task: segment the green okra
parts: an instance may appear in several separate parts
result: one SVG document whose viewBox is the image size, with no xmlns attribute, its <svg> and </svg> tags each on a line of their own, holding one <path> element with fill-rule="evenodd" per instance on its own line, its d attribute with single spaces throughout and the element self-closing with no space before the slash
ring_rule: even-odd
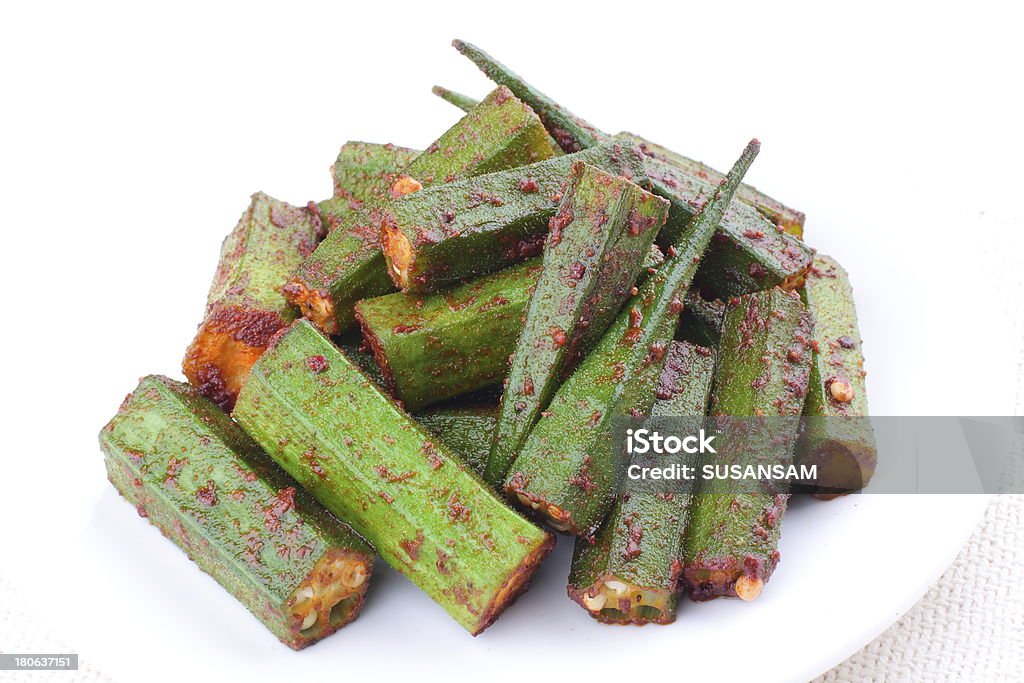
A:
<svg viewBox="0 0 1024 683">
<path fill-rule="evenodd" d="M 349 141 L 342 146 L 331 170 L 334 187 L 333 198 L 319 203 L 318 207 L 325 225 L 329 231 L 341 225 L 345 219 L 369 201 L 379 200 L 391 187 L 398 175 L 420 152 L 416 150 L 392 145 Z"/>
<path fill-rule="evenodd" d="M 297 650 L 329 635 L 357 617 L 363 603 L 374 557 L 372 549 L 348 527 L 337 520 L 287 477 L 225 413 L 191 387 L 158 375 L 145 376 L 99 435 L 109 479 L 128 502 L 255 615 L 280 641 Z"/>
<path fill-rule="evenodd" d="M 748 184 L 744 183 L 739 187 L 735 196 L 738 200 L 755 208 L 775 225 L 789 234 L 802 239 L 805 214 L 787 206 Z M 636 144 L 645 155 L 664 162 L 709 184 L 717 184 L 723 180 L 725 175 L 704 163 L 691 159 L 632 133 L 623 132 L 614 137 Z M 434 86 L 432 90 L 434 94 L 466 112 L 479 102 L 473 98 L 440 86 Z M 542 95 L 531 89 L 534 94 L 554 108 L 559 107 Z M 517 76 L 507 80 L 514 85 L 525 84 Z M 466 45 L 467 53 L 479 54 L 478 49 Z M 484 58 L 477 62 L 486 67 L 490 62 L 489 58 Z M 499 74 L 508 69 L 493 69 L 492 73 Z M 604 140 L 608 137 L 595 134 L 595 139 Z"/>
<path fill-rule="evenodd" d="M 718 430 L 717 452 L 713 457 L 714 466 L 790 465 L 811 368 L 812 319 L 797 293 L 774 289 L 743 296 L 729 302 L 724 319 L 710 413 L 716 419 Z M 777 545 L 788 498 L 785 487 L 766 480 L 754 491 L 739 488 L 735 482 L 724 479 L 704 479 L 692 505 L 686 535 L 683 578 L 687 590 L 696 601 L 723 596 L 737 596 L 745 600 L 755 600 L 770 577 L 779 559 Z"/>
<path fill-rule="evenodd" d="M 719 299 L 706 300 L 698 292 L 690 290 L 684 300 L 684 307 L 676 337 L 708 348 L 717 348 L 719 343 L 722 323 L 724 317 L 726 303 Z"/>
<path fill-rule="evenodd" d="M 430 404 L 499 382 L 507 375 L 510 355 L 522 330 L 522 319 L 543 266 L 539 257 L 494 274 L 433 294 L 396 293 L 361 301 L 356 305 L 356 314 L 368 347 L 372 350 L 390 393 L 402 402 L 406 409 L 415 412 Z"/>
<path fill-rule="evenodd" d="M 668 623 L 675 620 L 679 576 L 682 568 L 682 546 L 691 495 L 687 486 L 669 487 L 662 481 L 626 478 L 610 512 L 593 539 L 576 538 L 568 588 L 569 595 L 599 621 L 610 623 Z M 651 415 L 670 417 L 693 427 L 692 434 L 702 426 L 714 375 L 714 351 L 685 342 L 672 342 L 658 383 L 657 396 Z"/>
<path fill-rule="evenodd" d="M 187 351 L 183 363 L 183 372 L 190 382 L 204 395 L 226 410 L 230 410 L 251 366 L 267 346 L 271 337 L 295 318 L 297 314 L 280 292 L 292 271 L 310 255 L 323 235 L 322 223 L 314 212 L 289 205 L 259 192 L 253 195 L 249 206 L 223 244 L 217 270 L 208 295 L 205 317 Z"/>
<path fill-rule="evenodd" d="M 286 298 L 301 309 L 303 315 L 328 334 L 341 334 L 355 325 L 354 304 L 361 299 L 385 294 L 393 290 L 381 250 L 379 220 L 376 214 L 382 196 L 394 198 L 417 192 L 426 186 L 451 182 L 547 159 L 557 152 L 536 115 L 505 88 L 500 87 L 410 162 L 383 193 L 375 194 L 358 210 L 345 217 L 312 254 L 296 270 L 284 290 Z"/>
<path fill-rule="evenodd" d="M 459 403 L 455 405 L 445 404 L 433 407 L 414 416 L 417 421 L 438 438 L 469 467 L 479 475 L 483 474 L 492 434 L 497 420 L 497 405 L 490 403 L 479 403 L 465 404 Z"/>
<path fill-rule="evenodd" d="M 452 44 L 457 50 L 476 64 L 486 76 L 496 83 L 507 87 L 520 99 L 532 107 L 560 147 L 567 153 L 573 153 L 607 141 L 610 137 L 582 119 L 576 116 L 533 87 L 509 69 L 475 46 L 460 40 L 454 40 Z"/>
<path fill-rule="evenodd" d="M 749 144 L 713 198 L 704 205 L 662 266 L 644 282 L 600 342 L 556 393 L 511 468 L 504 487 L 507 494 L 517 499 L 527 509 L 532 509 L 553 528 L 582 536 L 590 536 L 612 505 L 626 466 L 625 452 L 613 443 L 613 421 L 630 416 L 647 414 L 655 399 L 656 385 L 683 306 L 682 301 L 691 283 L 697 266 L 738 185 L 760 148 L 756 139 Z"/>
<path fill-rule="evenodd" d="M 797 445 L 796 458 L 799 463 L 818 466 L 820 490 L 817 495 L 824 498 L 861 489 L 871 480 L 877 463 L 877 453 L 873 430 L 869 420 L 862 344 L 852 290 L 846 271 L 831 257 L 818 254 L 811 269 L 807 273 L 801 295 L 814 320 L 813 355 L 807 398 L 803 408 L 804 430 Z"/>
<path fill-rule="evenodd" d="M 585 151 L 426 190 L 390 203 L 382 209 L 381 236 L 389 274 L 396 285 L 404 291 L 434 291 L 468 278 L 493 272 L 541 252 L 550 219 L 555 212 L 574 163 L 584 162 L 612 175 L 620 176 L 642 186 L 647 183 L 641 154 L 631 147 L 613 143 L 592 148 Z"/>
<path fill-rule="evenodd" d="M 805 214 L 787 206 L 748 184 L 744 183 L 737 191 L 736 196 L 737 200 L 758 210 L 762 215 L 788 234 L 802 239 Z M 615 138 L 627 140 L 638 146 L 645 155 L 664 162 L 707 183 L 714 185 L 722 181 L 725 175 L 710 166 L 682 155 L 632 133 L 622 131 Z"/>
<path fill-rule="evenodd" d="M 464 111 L 468 111 L 479 104 L 479 101 L 469 96 L 448 89 L 441 86 L 436 85 L 432 87 L 432 93 L 449 103 Z"/>
<path fill-rule="evenodd" d="M 724 217 L 697 277 L 698 289 L 717 296 L 734 296 L 775 286 L 794 288 L 809 265 L 814 251 L 799 240 L 784 233 L 752 207 L 736 202 Z M 560 146 L 568 152 L 583 149 L 615 139 L 570 112 L 528 84 L 520 77 L 479 48 L 461 41 L 454 41 L 453 45 L 473 62 L 493 81 L 507 86 L 521 99 L 535 110 Z M 644 155 L 652 191 L 672 202 L 669 218 L 658 239 L 662 247 L 674 243 L 702 204 L 713 192 L 713 184 L 701 179 L 690 169 L 681 169 L 652 155 Z"/>
<path fill-rule="evenodd" d="M 544 250 L 543 265 L 511 363 L 484 477 L 493 486 L 499 485 L 530 431 L 560 382 L 583 354 L 601 337 L 631 292 L 644 260 L 666 218 L 668 203 L 627 180 L 614 176 L 577 161 L 557 212 L 552 218 Z"/>
<path fill-rule="evenodd" d="M 483 631 L 526 586 L 532 574 L 553 545 L 553 538 L 506 506 L 450 449 L 406 414 L 307 320 L 296 321 L 255 365 L 235 407 L 234 415 L 243 428 L 267 449 L 268 453 L 322 504 L 343 519 L 372 544 L 382 559 L 414 582 L 473 634 Z"/>
<path fill-rule="evenodd" d="M 388 391 L 409 410 L 415 412 L 431 404 L 501 382 L 509 373 L 509 361 L 522 330 L 524 316 L 543 266 L 539 257 L 441 292 L 428 294 L 396 293 L 361 301 L 355 307 L 367 347 L 372 351 Z M 652 244 L 637 284 L 664 260 L 664 255 Z"/>
</svg>

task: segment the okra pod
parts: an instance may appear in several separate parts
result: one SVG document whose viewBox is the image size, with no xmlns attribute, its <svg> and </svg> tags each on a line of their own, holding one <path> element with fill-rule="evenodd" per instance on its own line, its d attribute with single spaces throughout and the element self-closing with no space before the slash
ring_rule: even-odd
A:
<svg viewBox="0 0 1024 683">
<path fill-rule="evenodd" d="M 483 474 L 492 434 L 497 420 L 497 405 L 484 403 L 460 404 L 454 405 L 440 405 L 415 415 L 415 419 L 429 431 L 436 436 L 470 468 L 479 475 Z"/>
<path fill-rule="evenodd" d="M 625 452 L 612 444 L 613 419 L 646 414 L 655 400 L 656 385 L 683 306 L 682 302 L 713 233 L 760 145 L 752 140 L 712 199 L 706 202 L 667 260 L 642 286 L 595 348 L 561 387 L 530 434 L 505 483 L 505 492 L 536 513 L 555 529 L 582 536 L 590 536 L 612 505 L 626 465 Z"/>
<path fill-rule="evenodd" d="M 319 207 L 325 223 L 330 230 L 337 226 L 353 212 L 358 210 L 368 201 L 381 198 L 397 178 L 397 174 L 409 164 L 420 152 L 416 150 L 392 145 L 349 141 L 342 146 L 331 170 L 334 186 L 334 195 L 332 199 L 320 202 Z"/>
<path fill-rule="evenodd" d="M 237 403 L 234 416 L 268 453 L 322 504 L 347 522 L 371 543 L 383 560 L 414 582 L 474 635 L 484 630 L 527 585 L 532 573 L 554 545 L 551 536 L 528 522 L 498 499 L 487 486 L 442 443 L 394 404 L 364 374 L 306 320 L 296 321 L 255 365 Z"/>
<path fill-rule="evenodd" d="M 869 420 L 862 347 L 852 289 L 846 271 L 831 257 L 818 254 L 812 267 L 807 273 L 801 295 L 814 320 L 812 364 L 807 399 L 803 410 L 805 427 L 797 446 L 797 462 L 818 466 L 819 484 L 825 489 L 816 494 L 824 498 L 861 489 L 870 481 L 877 463 L 877 454 L 873 430 Z"/>
<path fill-rule="evenodd" d="M 257 192 L 236 226 L 223 242 L 217 270 L 208 297 L 205 317 L 183 360 L 183 372 L 190 382 L 204 395 L 226 410 L 230 410 L 250 368 L 266 347 L 271 337 L 295 318 L 296 314 L 280 292 L 292 271 L 310 255 L 323 235 L 322 223 L 313 212 L 292 206 Z"/>
<path fill-rule="evenodd" d="M 600 338 L 627 299 L 655 237 L 667 217 L 668 202 L 649 193 L 628 180 L 612 176 L 582 162 L 576 163 L 557 213 L 552 217 L 544 250 L 543 265 L 512 360 L 484 476 L 494 487 L 500 484 L 541 411 L 546 407 L 558 384 L 587 349 Z"/>
<path fill-rule="evenodd" d="M 374 557 L 371 547 L 295 485 L 227 415 L 188 385 L 154 375 L 143 378 L 99 436 L 110 481 L 137 510 L 246 607 L 282 642 L 297 650 L 327 636 L 357 617 L 364 600 Z"/>
<path fill-rule="evenodd" d="M 506 89 L 499 87 L 423 152 L 414 158 L 384 193 L 388 197 L 398 197 L 417 192 L 425 186 L 450 182 L 546 159 L 555 154 L 555 148 L 536 115 Z M 298 268 L 284 290 L 289 301 L 302 310 L 302 314 L 327 334 L 341 334 L 355 325 L 354 304 L 361 299 L 386 294 L 393 290 L 381 250 L 378 210 L 379 199 L 367 203 L 344 220 Z"/>
<path fill-rule="evenodd" d="M 676 337 L 708 348 L 717 348 L 719 343 L 722 323 L 725 312 L 725 302 L 719 299 L 708 300 L 702 297 L 699 292 L 690 291 L 685 298 L 684 307 Z"/>
<path fill-rule="evenodd" d="M 737 200 L 758 210 L 762 215 L 788 234 L 802 239 L 805 214 L 787 206 L 748 184 L 744 183 L 737 191 L 736 196 Z M 682 155 L 632 133 L 622 131 L 615 138 L 626 140 L 638 146 L 645 155 L 666 163 L 688 174 L 713 185 L 719 183 L 726 176 L 710 166 Z"/>
<path fill-rule="evenodd" d="M 432 403 L 499 382 L 508 374 L 509 359 L 523 326 L 523 316 L 543 266 L 539 257 L 510 268 L 439 293 L 425 295 L 397 293 L 361 301 L 355 307 L 365 341 L 372 351 L 391 395 L 402 401 L 406 409 L 415 412 Z"/>
<path fill-rule="evenodd" d="M 454 40 L 452 44 L 457 50 L 476 64 L 486 76 L 496 83 L 507 87 L 520 99 L 532 107 L 560 147 L 567 153 L 573 153 L 607 141 L 609 136 L 567 110 L 533 87 L 505 66 L 475 46 L 460 40 Z"/>
<path fill-rule="evenodd" d="M 710 413 L 718 419 L 719 435 L 714 465 L 790 465 L 811 366 L 812 319 L 797 293 L 774 289 L 743 296 L 729 303 L 724 319 Z M 777 544 L 789 493 L 772 481 L 762 481 L 757 491 L 737 490 L 738 484 L 724 479 L 705 479 L 691 506 L 690 519 L 687 530 L 683 579 L 689 594 L 698 601 L 723 596 L 737 596 L 744 600 L 755 600 L 770 577 L 779 559 Z"/>
<path fill-rule="evenodd" d="M 431 404 L 501 382 L 508 375 L 510 358 L 523 328 L 523 320 L 542 268 L 541 258 L 537 257 L 502 271 L 433 294 L 395 293 L 361 301 L 355 307 L 367 347 L 373 352 L 388 391 L 409 410 L 415 412 Z M 664 254 L 653 244 L 638 278 L 638 284 L 664 261 Z"/>
<path fill-rule="evenodd" d="M 635 149 L 613 143 L 510 170 L 479 176 L 470 180 L 434 188 L 391 202 L 382 211 L 381 236 L 389 274 L 396 285 L 404 291 L 434 291 L 468 278 L 499 270 L 523 259 L 540 253 L 550 219 L 555 213 L 573 164 L 584 161 L 606 173 L 623 177 L 642 186 L 646 184 L 642 155 Z"/>
<path fill-rule="evenodd" d="M 679 576 L 682 568 L 682 544 L 691 495 L 687 486 L 666 487 L 664 482 L 626 478 L 610 512 L 592 541 L 582 538 L 576 538 L 568 588 L 568 594 L 595 618 L 606 623 L 668 623 L 675 620 Z M 702 426 L 714 373 L 714 352 L 710 349 L 683 342 L 673 342 L 668 350 L 651 415 L 670 417 L 691 422 L 698 428 Z"/>
<path fill-rule="evenodd" d="M 698 286 L 703 291 L 722 297 L 734 296 L 775 286 L 791 288 L 797 285 L 803 273 L 810 265 L 813 251 L 799 240 L 785 234 L 750 206 L 737 202 L 732 205 L 724 217 L 697 277 Z M 482 50 L 460 40 L 452 44 L 471 60 L 493 81 L 507 86 L 521 99 L 533 108 L 563 149 L 569 151 L 583 149 L 615 139 L 560 106 Z M 713 187 L 688 170 L 683 170 L 653 156 L 644 155 L 652 191 L 673 203 L 669 218 L 658 239 L 662 247 L 674 243 L 702 204 L 713 192 Z"/>
</svg>

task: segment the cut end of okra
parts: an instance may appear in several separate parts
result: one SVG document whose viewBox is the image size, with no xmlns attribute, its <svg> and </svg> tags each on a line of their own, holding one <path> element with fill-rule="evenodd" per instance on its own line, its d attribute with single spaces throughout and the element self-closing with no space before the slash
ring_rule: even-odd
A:
<svg viewBox="0 0 1024 683">
<path fill-rule="evenodd" d="M 525 488 L 522 477 L 513 475 L 505 486 L 505 490 L 508 497 L 517 499 L 524 510 L 530 510 L 550 527 L 557 531 L 577 536 L 580 532 L 573 520 L 571 512 L 563 509 L 554 504 L 528 492 Z"/>
<path fill-rule="evenodd" d="M 403 290 L 408 290 L 410 283 L 410 268 L 414 259 L 414 250 L 409 240 L 393 222 L 383 221 L 381 228 L 381 236 L 382 246 L 388 265 L 389 275 L 397 287 Z"/>
<path fill-rule="evenodd" d="M 204 395 L 224 410 L 230 411 L 252 366 L 266 349 L 272 336 L 290 323 L 274 312 L 247 308 L 231 305 L 215 305 L 202 324 L 195 338 L 188 348 L 183 363 L 183 372 L 190 383 Z"/>
<path fill-rule="evenodd" d="M 109 479 L 117 490 L 200 567 L 240 601 L 284 644 L 297 650 L 329 635 L 356 618 L 361 608 L 372 571 L 373 553 L 366 543 L 298 488 L 224 412 L 189 386 L 157 375 L 144 378 L 99 435 Z"/>
<path fill-rule="evenodd" d="M 285 296 L 290 303 L 300 309 L 303 317 L 309 320 L 316 326 L 327 334 L 335 335 L 341 332 L 337 319 L 334 301 L 328 292 L 311 288 L 297 276 L 286 284 L 283 289 Z"/>
<path fill-rule="evenodd" d="M 604 623 L 621 624 L 671 623 L 675 618 L 676 591 L 673 589 L 655 588 L 634 584 L 616 575 L 605 575 L 593 584 L 585 587 L 569 587 L 569 596 L 590 613 L 592 617 Z"/>
</svg>

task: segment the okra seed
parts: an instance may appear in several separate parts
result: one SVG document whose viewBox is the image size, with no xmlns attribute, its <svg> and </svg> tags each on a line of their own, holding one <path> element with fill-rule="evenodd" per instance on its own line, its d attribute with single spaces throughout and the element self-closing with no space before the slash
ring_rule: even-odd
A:
<svg viewBox="0 0 1024 683">
<path fill-rule="evenodd" d="M 829 392 L 832 398 L 839 402 L 848 403 L 853 400 L 854 394 L 852 386 L 846 382 L 838 380 L 833 380 L 829 386 Z"/>
<path fill-rule="evenodd" d="M 365 566 L 361 563 L 352 563 L 342 575 L 342 583 L 349 588 L 356 588 L 364 583 L 367 575 Z"/>
<path fill-rule="evenodd" d="M 596 595 L 584 595 L 583 600 L 585 607 L 592 612 L 598 612 L 603 609 L 607 601 L 607 597 L 603 592 Z"/>
<path fill-rule="evenodd" d="M 745 601 L 754 601 L 761 593 L 765 584 L 760 578 L 752 578 L 745 575 L 736 580 L 735 586 L 735 590 L 738 597 Z"/>
<path fill-rule="evenodd" d="M 296 593 L 295 604 L 298 606 L 313 598 L 314 594 L 314 591 L 312 587 L 307 586 L 307 587 L 302 588 Z"/>
<path fill-rule="evenodd" d="M 614 580 L 610 581 L 606 581 L 605 586 L 615 594 L 613 595 L 619 596 L 623 595 L 627 590 L 627 585 L 621 581 Z"/>
<path fill-rule="evenodd" d="M 301 625 L 301 630 L 305 630 L 309 628 L 316 622 L 318 615 L 316 611 L 312 611 L 306 616 Z"/>
</svg>

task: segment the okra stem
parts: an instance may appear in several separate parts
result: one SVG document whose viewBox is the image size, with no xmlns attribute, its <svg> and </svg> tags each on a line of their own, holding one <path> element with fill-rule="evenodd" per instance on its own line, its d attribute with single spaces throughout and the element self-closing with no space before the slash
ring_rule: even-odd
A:
<svg viewBox="0 0 1024 683">
<path fill-rule="evenodd" d="M 471 97 L 451 90 L 438 85 L 432 86 L 432 93 L 439 97 L 445 101 L 464 111 L 468 111 L 479 103 L 479 101 Z"/>
</svg>

